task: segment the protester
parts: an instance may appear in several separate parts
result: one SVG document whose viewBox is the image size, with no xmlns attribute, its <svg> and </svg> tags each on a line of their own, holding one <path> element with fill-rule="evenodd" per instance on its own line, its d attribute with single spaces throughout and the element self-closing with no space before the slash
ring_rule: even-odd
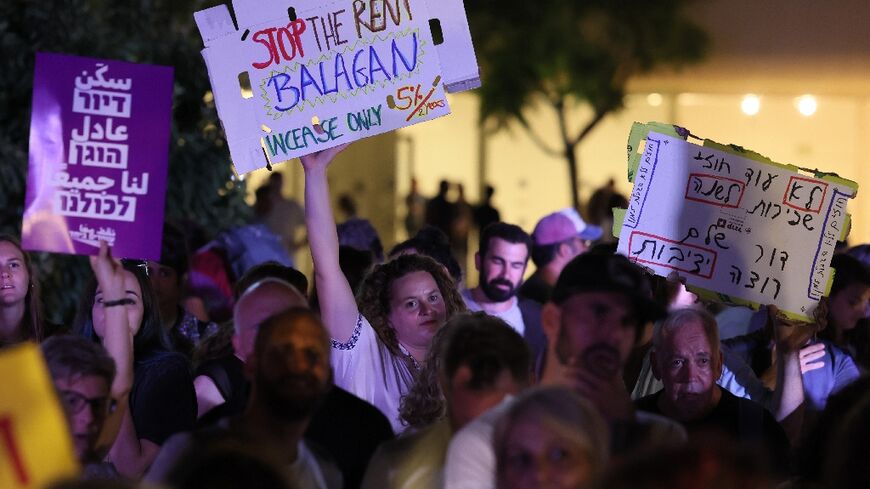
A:
<svg viewBox="0 0 870 489">
<path fill-rule="evenodd" d="M 457 191 L 457 197 L 453 204 L 453 214 L 450 223 L 450 240 L 453 253 L 460 265 L 464 268 L 467 262 L 469 236 L 474 223 L 473 208 L 466 199 L 463 184 L 457 183 L 455 187 Z"/>
<path fill-rule="evenodd" d="M 803 388 L 806 408 L 811 414 L 823 410 L 827 402 L 828 397 L 853 381 L 859 376 L 859 372 L 853 360 L 847 352 L 827 340 L 817 339 L 819 332 L 825 329 L 825 324 L 831 321 L 831 314 L 827 312 L 827 301 L 823 301 L 816 312 L 817 318 L 814 322 L 796 324 L 791 327 L 781 328 L 782 334 L 790 337 L 789 342 L 799 346 L 800 376 Z M 769 320 L 766 327 L 756 332 L 722 341 L 726 351 L 725 362 L 734 372 L 736 381 L 743 385 L 761 384 L 769 390 L 781 390 L 778 383 L 779 369 L 777 365 L 776 336 L 777 329 L 773 322 Z M 774 315 L 769 305 L 765 310 L 769 317 Z M 751 367 L 750 368 L 734 367 L 734 363 Z M 751 393 L 750 398 L 757 400 L 757 395 Z M 776 418 L 783 420 L 780 413 Z"/>
<path fill-rule="evenodd" d="M 483 230 L 479 238 L 479 248 L 475 256 L 475 266 L 479 273 L 479 285 L 475 288 L 463 290 L 462 296 L 469 309 L 473 311 L 482 311 L 501 318 L 525 338 L 535 358 L 539 358 L 543 353 L 546 342 L 540 325 L 541 305 L 534 301 L 517 296 L 528 263 L 531 246 L 531 239 L 527 233 L 517 226 L 500 222 L 491 225 Z"/>
<path fill-rule="evenodd" d="M 425 359 L 433 335 L 452 315 L 466 309 L 453 282 L 441 266 L 429 258 L 416 255 L 403 256 L 374 268 L 363 285 L 358 306 L 351 289 L 339 266 L 339 249 L 330 202 L 326 171 L 334 156 L 347 146 L 342 145 L 301 158 L 306 180 L 306 218 L 315 270 L 315 278 L 323 319 L 333 339 L 332 362 L 336 384 L 379 408 L 390 421 L 395 431 L 402 429 L 398 414 L 401 397 L 409 391 L 420 365 Z"/>
<path fill-rule="evenodd" d="M 537 224 L 532 234 L 531 258 L 536 267 L 535 271 L 523 284 L 519 292 L 521 296 L 543 303 L 548 301 L 561 271 L 574 257 L 587 251 L 591 242 L 600 239 L 603 234 L 601 227 L 586 224 L 574 208 L 567 208 L 543 217 Z"/>
<path fill-rule="evenodd" d="M 609 457 L 609 436 L 605 422 L 590 403 L 568 389 L 556 387 L 534 388 L 520 396 L 496 425 L 493 440 L 497 468 L 496 472 L 497 488 L 502 489 L 581 489 L 594 487 L 604 471 Z"/>
<path fill-rule="evenodd" d="M 295 252 L 305 241 L 297 236 L 304 223 L 303 209 L 295 199 L 288 199 L 283 196 L 284 176 L 280 171 L 272 171 L 269 175 L 268 181 L 263 187 L 262 199 L 265 205 L 261 217 L 270 231 L 279 238 L 292 261 L 287 265 L 292 267 Z M 260 197 L 256 202 L 260 204 Z"/>
<path fill-rule="evenodd" d="M 474 208 L 474 220 L 476 227 L 480 230 L 484 229 L 490 224 L 501 221 L 500 212 L 493 205 L 493 199 L 495 191 L 494 187 L 490 185 L 485 185 L 484 192 L 480 204 Z"/>
<path fill-rule="evenodd" d="M 83 295 L 76 322 L 75 330 L 85 337 L 102 343 L 113 358 L 118 370 L 116 383 L 128 381 L 132 374 L 132 386 L 129 390 L 129 410 L 123 401 L 120 406 L 124 414 L 118 435 L 109 454 L 109 459 L 121 475 L 135 479 L 141 476 L 148 468 L 162 445 L 172 434 L 191 429 L 196 419 L 196 398 L 189 363 L 184 356 L 170 350 L 169 343 L 160 321 L 158 307 L 145 272 L 146 263 L 131 261 L 119 262 L 111 257 L 107 246 L 103 243 L 98 257 L 92 257 L 91 262 L 96 278 Z M 113 385 L 113 397 L 126 400 L 125 388 Z"/>
<path fill-rule="evenodd" d="M 333 385 L 330 380 L 330 387 L 323 401 L 312 414 L 304 438 L 324 449 L 332 456 L 343 475 L 346 488 L 358 488 L 370 458 L 380 443 L 393 437 L 393 432 L 388 420 L 373 406 L 342 389 Z M 253 351 L 254 339 L 263 320 L 290 307 L 308 307 L 304 297 L 291 285 L 267 273 L 283 276 L 289 275 L 276 269 L 259 271 L 255 268 L 251 270 L 252 277 L 261 276 L 260 280 L 251 284 L 236 303 L 235 320 L 237 334 L 235 338 L 236 352 L 231 359 L 224 359 L 222 364 L 235 380 L 230 391 L 234 395 L 228 399 L 238 399 L 241 395 L 241 405 L 245 406 L 249 389 L 242 373 Z M 219 383 L 220 375 L 218 369 L 205 365 L 201 371 Z M 240 404 L 236 400 L 235 404 L 228 403 L 221 416 L 232 416 L 241 413 L 241 409 L 230 409 Z"/>
<path fill-rule="evenodd" d="M 646 323 L 664 316 L 664 310 L 652 300 L 649 282 L 643 271 L 623 256 L 600 253 L 587 253 L 577 257 L 565 267 L 554 289 L 552 300 L 543 307 L 542 324 L 547 337 L 547 350 L 541 384 L 566 386 L 592 403 L 611 428 L 611 452 L 620 455 L 657 445 L 685 442 L 685 430 L 674 422 L 660 416 L 635 410 L 622 379 L 622 368 Z M 445 468 L 445 488 L 495 488 L 495 458 L 491 444 L 493 426 L 510 406 L 511 402 L 503 402 L 457 432 L 450 443 Z"/>
<path fill-rule="evenodd" d="M 713 316 L 703 310 L 681 309 L 673 312 L 656 330 L 653 340 L 654 347 L 651 359 L 654 375 L 663 382 L 663 390 L 635 401 L 635 405 L 641 410 L 664 415 L 682 423 L 691 435 L 714 431 L 735 438 L 743 443 L 763 446 L 775 466 L 785 473 L 788 467 L 789 443 L 784 431 L 777 421 L 761 404 L 735 396 L 715 383 L 722 373 L 723 357 L 719 347 L 718 328 Z M 790 346 L 786 340 L 777 344 L 777 351 L 791 354 L 787 360 L 797 369 L 798 358 L 795 350 L 788 351 Z"/>
<path fill-rule="evenodd" d="M 384 488 L 440 488 L 442 484 L 442 472 L 448 443 L 453 433 L 509 395 L 516 393 L 527 384 L 530 376 L 530 355 L 522 338 L 500 319 L 481 313 L 455 315 L 434 337 L 428 360 L 410 393 L 402 401 L 402 418 L 415 430 L 380 446 L 367 471 L 363 487 L 367 489 Z"/>
<path fill-rule="evenodd" d="M 831 266 L 836 270 L 828 301 L 828 326 L 819 333 L 821 337 L 846 351 L 858 362 L 867 363 L 870 350 L 867 319 L 870 308 L 870 267 L 849 254 L 838 254 L 833 257 Z"/>
<path fill-rule="evenodd" d="M 147 261 L 149 280 L 156 297 L 164 330 L 166 331 L 174 349 L 191 359 L 195 348 L 200 342 L 202 338 L 216 332 L 217 324 L 201 321 L 182 306 L 185 295 L 185 280 L 188 272 L 189 252 L 184 234 L 175 226 L 168 223 L 164 226 L 160 261 Z"/>
<path fill-rule="evenodd" d="M 452 253 L 448 237 L 438 229 L 432 226 L 426 226 L 409 239 L 396 245 L 389 253 L 390 259 L 407 254 L 419 254 L 430 257 L 444 267 L 453 280 L 457 287 L 462 283 L 463 277 L 462 269 Z"/>
<path fill-rule="evenodd" d="M 410 181 L 410 190 L 408 194 L 405 198 L 406 212 L 406 216 L 404 220 L 405 229 L 409 237 L 413 236 L 425 226 L 426 210 L 426 198 L 420 194 L 418 186 L 418 180 L 412 177 Z"/>
<path fill-rule="evenodd" d="M 348 247 L 371 254 L 371 260 L 375 263 L 381 263 L 384 259 L 384 250 L 379 236 L 373 225 L 367 219 L 353 218 L 342 223 L 337 226 L 337 233 L 339 241 L 339 245 L 343 247 Z"/>
<path fill-rule="evenodd" d="M 312 414 L 329 389 L 329 339 L 319 319 L 306 308 L 293 308 L 268 319 L 259 326 L 247 370 L 252 384 L 251 396 L 244 413 L 236 418 L 226 418 L 214 428 L 176 435 L 165 446 L 145 479 L 151 482 L 167 481 L 168 476 L 205 448 L 228 447 L 241 447 L 280 468 L 288 483 L 303 489 L 338 489 L 342 487 L 341 474 L 325 456 L 317 452 L 302 438 Z"/>
<path fill-rule="evenodd" d="M 446 180 L 439 181 L 439 189 L 437 195 L 429 200 L 426 204 L 425 211 L 425 224 L 433 226 L 440 230 L 447 236 L 451 236 L 451 223 L 455 212 L 453 203 L 448 199 L 448 195 L 450 188 L 450 183 Z"/>
<path fill-rule="evenodd" d="M 112 398 L 110 389 L 115 378 L 115 364 L 104 348 L 82 337 L 71 335 L 59 335 L 46 340 L 41 346 L 48 368 L 69 422 L 73 443 L 77 458 L 84 468 L 84 478 L 115 478 L 117 474 L 112 466 L 100 462 L 111 444 L 111 440 L 102 440 L 109 443 L 102 447 L 98 443 L 101 433 L 108 435 L 104 430 L 105 423 L 118 400 Z"/>
<path fill-rule="evenodd" d="M 23 251 L 17 239 L 9 235 L 0 234 L 0 348 L 27 340 L 40 341 L 46 336 L 42 320 L 39 287 L 29 255 Z"/>
</svg>

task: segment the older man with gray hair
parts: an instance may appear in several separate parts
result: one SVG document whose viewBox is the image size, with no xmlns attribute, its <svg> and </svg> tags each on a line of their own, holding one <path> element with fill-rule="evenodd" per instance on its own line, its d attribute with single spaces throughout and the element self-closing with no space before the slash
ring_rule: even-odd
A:
<svg viewBox="0 0 870 489">
<path fill-rule="evenodd" d="M 757 402 L 735 396 L 715 383 L 722 371 L 723 356 L 720 350 L 718 327 L 713 317 L 705 311 L 696 309 L 680 309 L 670 314 L 654 333 L 651 363 L 654 375 L 662 381 L 664 387 L 660 392 L 638 399 L 635 403 L 639 409 L 663 415 L 679 421 L 686 427 L 690 437 L 712 432 L 733 436 L 740 442 L 762 445 L 771 455 L 772 461 L 777 468 L 786 468 L 789 445 L 785 432 L 773 416 Z"/>
</svg>

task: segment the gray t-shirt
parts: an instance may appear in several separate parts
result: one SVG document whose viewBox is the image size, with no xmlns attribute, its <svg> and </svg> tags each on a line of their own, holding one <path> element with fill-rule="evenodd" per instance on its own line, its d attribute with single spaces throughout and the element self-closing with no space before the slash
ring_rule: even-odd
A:
<svg viewBox="0 0 870 489">
<path fill-rule="evenodd" d="M 471 293 L 471 289 L 463 289 L 461 294 L 466 305 L 471 312 L 483 311 L 492 316 L 498 317 L 503 320 L 508 324 L 522 337 L 525 331 L 525 326 L 520 308 L 519 307 L 519 302 L 516 297 L 511 298 L 512 304 L 510 308 L 502 312 L 496 313 L 490 313 L 483 310 L 482 306 L 473 299 Z"/>
</svg>

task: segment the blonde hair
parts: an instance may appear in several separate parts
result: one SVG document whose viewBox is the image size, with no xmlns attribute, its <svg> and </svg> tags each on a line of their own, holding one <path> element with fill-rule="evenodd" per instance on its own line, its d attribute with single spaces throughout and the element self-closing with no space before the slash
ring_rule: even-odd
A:
<svg viewBox="0 0 870 489">
<path fill-rule="evenodd" d="M 514 402 L 505 415 L 500 418 L 495 427 L 493 441 L 497 465 L 496 477 L 500 480 L 505 473 L 508 437 L 513 427 L 521 421 L 528 420 L 536 422 L 551 432 L 569 440 L 573 444 L 580 447 L 588 453 L 592 467 L 596 474 L 600 474 L 605 467 L 609 456 L 610 444 L 609 432 L 604 421 L 592 404 L 574 392 L 565 388 L 548 386 L 529 389 Z"/>
</svg>

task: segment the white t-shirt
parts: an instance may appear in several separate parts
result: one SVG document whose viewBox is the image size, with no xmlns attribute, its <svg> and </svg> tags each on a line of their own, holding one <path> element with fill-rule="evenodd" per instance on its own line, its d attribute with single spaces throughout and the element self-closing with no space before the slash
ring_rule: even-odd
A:
<svg viewBox="0 0 870 489">
<path fill-rule="evenodd" d="M 334 373 L 334 383 L 344 389 L 375 406 L 388 418 L 395 433 L 403 432 L 404 428 L 399 417 L 399 409 L 402 396 L 408 393 L 414 382 L 415 373 L 410 370 L 407 359 L 395 355 L 381 342 L 372 326 L 363 316 L 359 315 L 357 324 L 350 339 L 345 344 L 333 339 L 331 361 Z M 407 352 L 399 345 L 403 352 Z"/>
<path fill-rule="evenodd" d="M 524 335 L 525 327 L 521 311 L 518 305 L 518 301 L 516 297 L 511 298 L 512 304 L 510 308 L 502 312 L 496 313 L 491 313 L 483 309 L 481 305 L 474 300 L 471 294 L 471 289 L 463 289 L 461 295 L 469 310 L 473 312 L 482 311 L 492 316 L 498 317 L 503 320 L 522 336 Z"/>
</svg>

